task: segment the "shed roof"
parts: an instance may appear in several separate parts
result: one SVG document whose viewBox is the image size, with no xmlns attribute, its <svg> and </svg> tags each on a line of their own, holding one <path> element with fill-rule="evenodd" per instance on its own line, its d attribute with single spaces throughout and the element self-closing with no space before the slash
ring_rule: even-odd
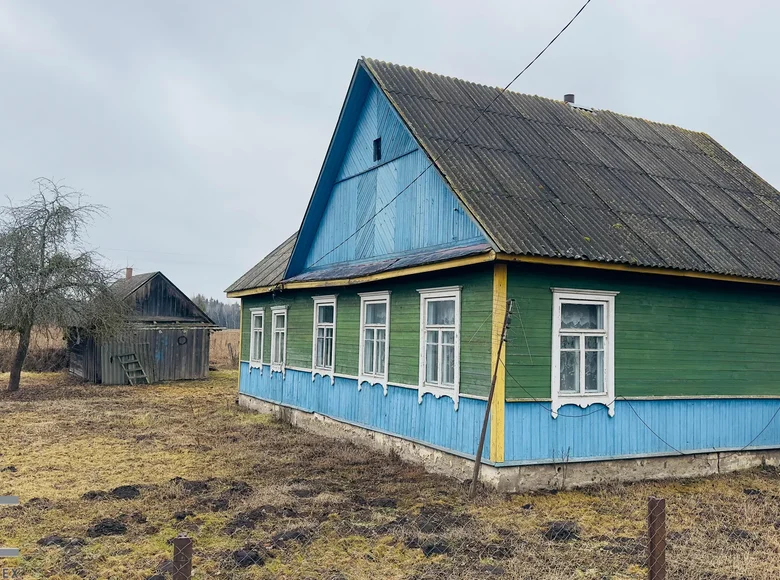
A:
<svg viewBox="0 0 780 580">
<path fill-rule="evenodd" d="M 143 285 L 155 275 L 159 272 L 150 272 L 148 273 L 134 275 L 128 278 L 122 278 L 117 280 L 110 286 L 110 290 L 115 293 L 116 296 L 123 299 L 129 297 L 132 293 Z"/>
<path fill-rule="evenodd" d="M 129 322 L 167 323 L 193 323 L 210 327 L 217 327 L 212 319 L 161 272 L 155 271 L 120 279 L 114 282 L 109 289 L 122 300 L 126 300 L 133 310 L 128 317 Z"/>
</svg>

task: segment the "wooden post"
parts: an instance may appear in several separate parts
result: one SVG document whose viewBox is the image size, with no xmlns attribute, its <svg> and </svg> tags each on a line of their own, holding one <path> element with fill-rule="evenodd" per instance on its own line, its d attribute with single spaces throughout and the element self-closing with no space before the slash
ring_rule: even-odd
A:
<svg viewBox="0 0 780 580">
<path fill-rule="evenodd" d="M 193 544 L 192 539 L 186 536 L 179 536 L 173 539 L 173 567 L 172 580 L 190 580 L 192 573 L 192 552 Z"/>
<path fill-rule="evenodd" d="M 666 580 L 666 573 L 665 552 L 666 548 L 665 505 L 665 499 L 660 498 L 650 497 L 648 501 L 648 558 L 649 580 Z"/>
<path fill-rule="evenodd" d="M 487 431 L 487 427 L 493 398 L 495 389 L 498 368 L 501 361 L 502 349 L 506 341 L 506 333 L 512 310 L 512 300 L 508 300 L 507 306 L 503 323 L 501 336 L 494 370 L 481 432 L 477 450 L 469 493 L 470 498 L 475 497 L 478 479 L 481 466 L 483 449 Z"/>
</svg>

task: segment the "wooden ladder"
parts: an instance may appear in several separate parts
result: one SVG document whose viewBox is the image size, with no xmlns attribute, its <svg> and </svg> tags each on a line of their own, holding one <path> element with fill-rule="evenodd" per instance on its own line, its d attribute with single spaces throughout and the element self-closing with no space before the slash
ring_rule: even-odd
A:
<svg viewBox="0 0 780 580">
<path fill-rule="evenodd" d="M 116 355 L 131 385 L 137 385 L 142 380 L 141 384 L 151 384 L 144 369 L 140 361 L 135 353 Z"/>
</svg>

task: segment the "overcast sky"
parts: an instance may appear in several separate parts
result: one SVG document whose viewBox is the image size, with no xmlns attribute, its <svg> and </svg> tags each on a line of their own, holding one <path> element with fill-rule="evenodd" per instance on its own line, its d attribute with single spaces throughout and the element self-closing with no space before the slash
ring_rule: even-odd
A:
<svg viewBox="0 0 780 580">
<path fill-rule="evenodd" d="M 328 145 L 356 60 L 363 55 L 502 87 L 552 38 L 577 10 L 584 0 L 467 1 L 323 2 L 135 1 L 131 2 L 0 0 L 0 195 L 20 199 L 32 193 L 31 181 L 41 175 L 61 180 L 109 208 L 109 216 L 97 222 L 89 239 L 117 268 L 132 265 L 137 272 L 161 270 L 186 292 L 224 297 L 222 290 L 298 228 Z M 780 185 L 780 123 L 777 111 L 780 87 L 778 70 L 780 1 L 594 0 L 577 21 L 512 89 L 557 99 L 573 91 L 579 104 L 616 111 L 707 132 L 776 187 Z"/>
</svg>

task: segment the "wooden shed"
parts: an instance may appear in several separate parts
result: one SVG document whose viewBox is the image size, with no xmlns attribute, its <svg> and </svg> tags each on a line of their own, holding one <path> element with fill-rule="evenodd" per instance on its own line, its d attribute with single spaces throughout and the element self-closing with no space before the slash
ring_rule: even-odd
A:
<svg viewBox="0 0 780 580">
<path fill-rule="evenodd" d="M 112 338 L 104 339 L 93 336 L 81 329 L 71 328 L 68 339 L 70 372 L 90 382 L 102 384 L 131 384 L 207 378 L 209 363 L 209 335 L 219 327 L 160 271 L 132 276 L 132 270 L 128 269 L 126 278 L 116 281 L 111 289 L 127 302 L 131 310 L 125 329 Z"/>
</svg>

